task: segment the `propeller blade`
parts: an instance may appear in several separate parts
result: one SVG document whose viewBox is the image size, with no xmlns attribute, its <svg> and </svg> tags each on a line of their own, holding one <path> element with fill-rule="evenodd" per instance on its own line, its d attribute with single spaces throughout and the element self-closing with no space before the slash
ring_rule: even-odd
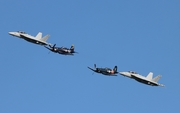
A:
<svg viewBox="0 0 180 113">
<path fill-rule="evenodd" d="M 55 48 L 56 44 L 53 45 L 53 51 Z"/>
<path fill-rule="evenodd" d="M 55 47 L 57 45 L 55 44 L 52 46 Z"/>
<path fill-rule="evenodd" d="M 94 64 L 95 69 L 96 68 L 96 64 Z"/>
<path fill-rule="evenodd" d="M 52 44 L 47 45 L 50 47 L 52 47 Z"/>
</svg>

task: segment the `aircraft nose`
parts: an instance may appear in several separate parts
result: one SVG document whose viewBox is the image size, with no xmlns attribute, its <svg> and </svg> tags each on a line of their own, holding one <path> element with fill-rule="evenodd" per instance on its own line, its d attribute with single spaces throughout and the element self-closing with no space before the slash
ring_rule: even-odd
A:
<svg viewBox="0 0 180 113">
<path fill-rule="evenodd" d="M 125 72 L 118 72 L 122 75 L 125 75 Z"/>
<path fill-rule="evenodd" d="M 7 32 L 11 35 L 14 35 L 14 32 Z"/>
</svg>

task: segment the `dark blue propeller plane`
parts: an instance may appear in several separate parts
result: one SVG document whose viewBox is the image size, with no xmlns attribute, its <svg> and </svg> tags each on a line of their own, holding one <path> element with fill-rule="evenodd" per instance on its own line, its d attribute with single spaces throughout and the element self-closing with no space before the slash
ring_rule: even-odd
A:
<svg viewBox="0 0 180 113">
<path fill-rule="evenodd" d="M 55 47 L 56 45 L 55 43 L 53 46 L 49 45 L 49 47 L 45 46 L 44 47 L 50 50 L 50 51 L 64 55 L 74 55 L 74 53 L 78 53 L 74 51 L 74 45 L 71 46 L 71 48 L 61 47 Z"/>
<path fill-rule="evenodd" d="M 117 71 L 117 66 L 114 67 L 114 69 L 106 68 L 96 68 L 96 64 L 94 64 L 94 67 L 95 69 L 88 67 L 89 69 L 97 73 L 100 73 L 104 75 L 111 76 L 118 76 L 115 74 L 119 73 Z"/>
</svg>

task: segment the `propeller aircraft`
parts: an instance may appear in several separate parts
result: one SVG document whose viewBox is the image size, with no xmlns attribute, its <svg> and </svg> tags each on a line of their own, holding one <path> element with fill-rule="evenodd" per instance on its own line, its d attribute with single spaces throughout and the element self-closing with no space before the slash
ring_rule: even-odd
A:
<svg viewBox="0 0 180 113">
<path fill-rule="evenodd" d="M 117 71 L 117 66 L 114 67 L 114 69 L 106 68 L 96 68 L 96 64 L 94 64 L 94 68 L 96 69 L 94 69 L 90 67 L 88 67 L 89 69 L 97 73 L 100 73 L 104 75 L 111 76 L 118 76 L 115 74 L 119 73 Z"/>
<path fill-rule="evenodd" d="M 62 47 L 56 47 L 56 44 L 52 45 L 54 46 L 49 45 L 49 47 L 45 46 L 44 47 L 55 53 L 58 53 L 64 55 L 74 55 L 74 53 L 78 53 L 74 51 L 74 46 L 73 44 L 70 48 Z"/>
</svg>

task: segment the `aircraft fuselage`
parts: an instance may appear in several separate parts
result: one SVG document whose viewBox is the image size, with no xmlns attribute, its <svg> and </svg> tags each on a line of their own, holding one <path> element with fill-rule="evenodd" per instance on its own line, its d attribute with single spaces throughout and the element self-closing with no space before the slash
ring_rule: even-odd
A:
<svg viewBox="0 0 180 113">
<path fill-rule="evenodd" d="M 38 39 L 35 39 L 37 38 L 32 36 L 28 34 L 27 34 L 24 32 L 9 32 L 9 34 L 16 37 L 21 38 L 29 42 L 40 45 L 50 45 L 48 43 Z"/>
<path fill-rule="evenodd" d="M 113 72 L 115 71 L 108 68 L 97 68 L 97 71 L 95 72 L 100 73 L 105 75 L 116 76 L 118 75 L 114 75 L 117 73 Z"/>
<path fill-rule="evenodd" d="M 163 85 L 153 81 L 154 80 L 150 80 L 147 78 L 134 72 L 120 72 L 121 75 L 131 78 L 139 82 L 147 85 L 156 86 L 163 86 Z"/>
<path fill-rule="evenodd" d="M 148 80 L 134 77 L 131 78 L 133 78 L 137 81 L 144 84 L 154 86 L 158 86 L 158 84 Z"/>
</svg>

